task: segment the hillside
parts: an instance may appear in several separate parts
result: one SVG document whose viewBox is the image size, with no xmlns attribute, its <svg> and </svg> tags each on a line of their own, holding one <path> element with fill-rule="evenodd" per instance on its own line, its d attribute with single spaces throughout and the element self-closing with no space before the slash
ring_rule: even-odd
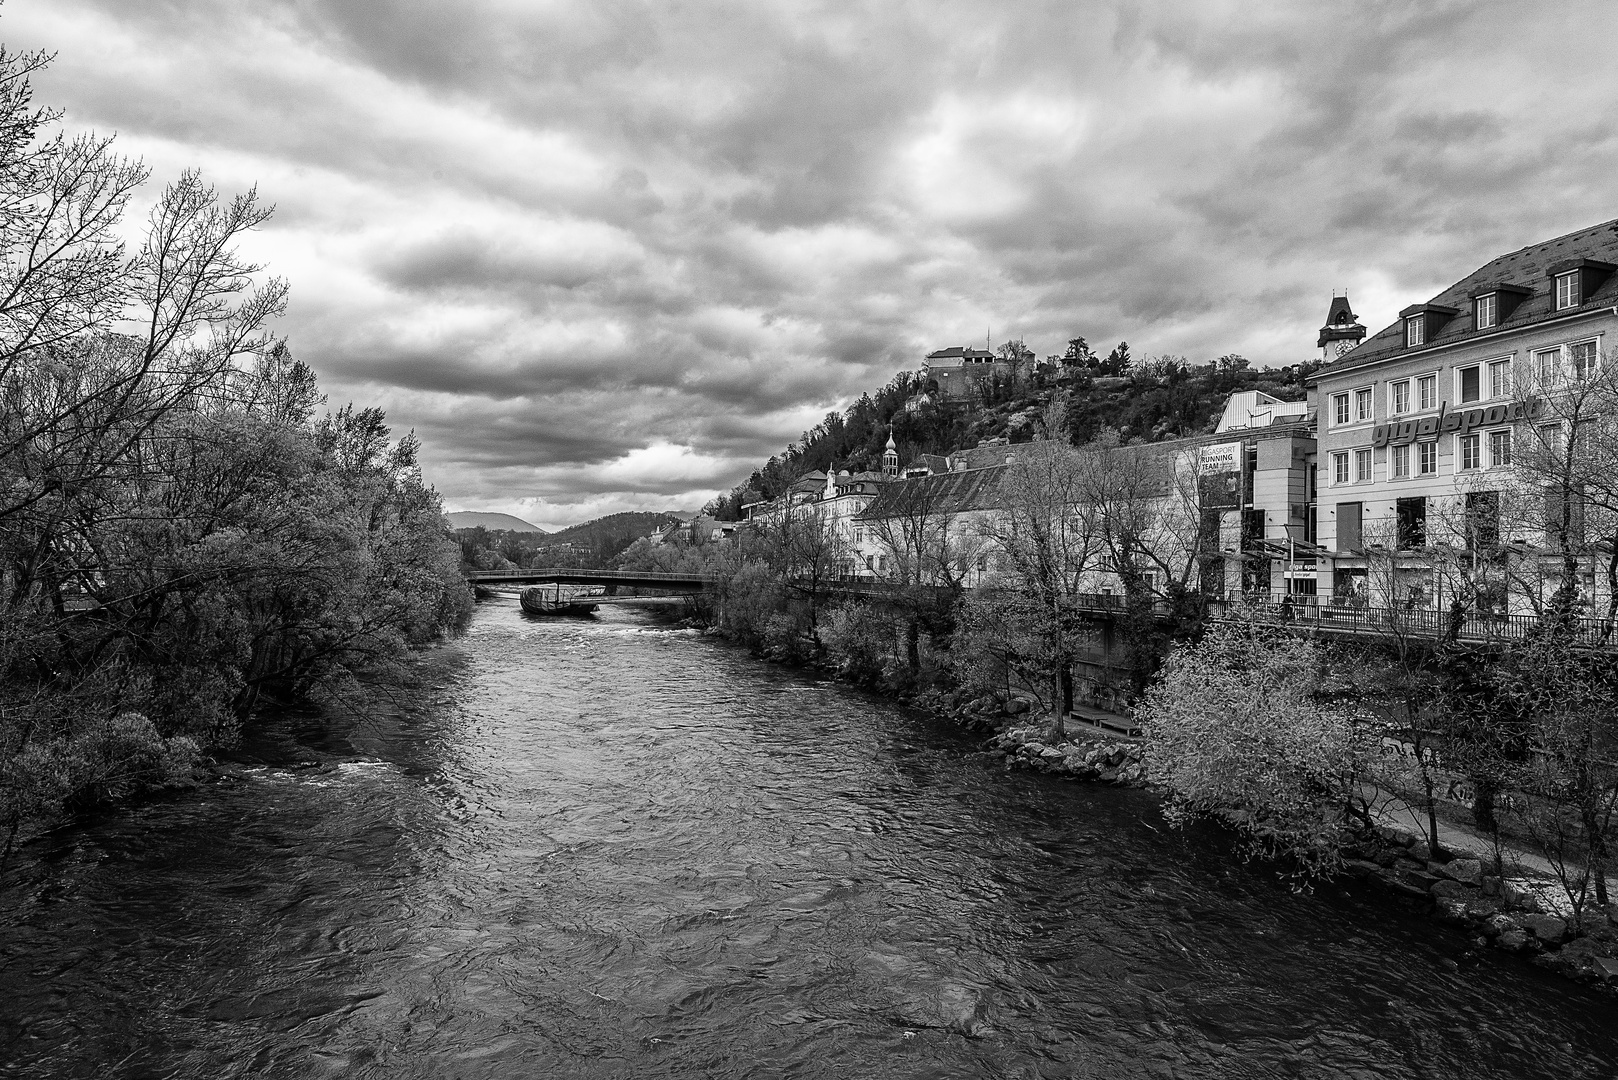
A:
<svg viewBox="0 0 1618 1080">
<path fill-rule="evenodd" d="M 680 520 L 676 515 L 666 512 L 626 512 L 609 515 L 558 531 L 547 538 L 548 543 L 568 543 L 587 547 L 596 552 L 616 547 L 605 559 L 615 555 L 635 539 L 645 536 L 660 526 Z"/>
<path fill-rule="evenodd" d="M 922 454 L 943 454 L 975 446 L 982 439 L 1004 437 L 1015 444 L 1035 437 L 1041 411 L 1058 395 L 1068 400 L 1066 437 L 1077 445 L 1092 441 L 1106 428 L 1114 429 L 1124 442 L 1152 442 L 1211 432 L 1229 394 L 1259 389 L 1283 400 L 1302 400 L 1305 379 L 1317 365 L 1303 364 L 1274 369 L 1253 369 L 1243 357 L 1231 355 L 1203 365 L 1192 365 L 1178 357 L 1151 357 L 1134 363 L 1123 343 L 1105 360 L 1096 359 L 1078 338 L 1067 354 L 1023 375 L 987 386 L 973 402 L 941 403 L 916 372 L 902 372 L 874 394 L 865 394 L 844 413 L 833 413 L 759 468 L 742 484 L 704 509 L 724 521 L 738 519 L 742 503 L 776 497 L 806 471 L 879 469 L 890 429 L 904 463 Z"/>
<path fill-rule="evenodd" d="M 627 512 L 610 515 L 548 534 L 538 531 L 506 530 L 477 525 L 457 528 L 464 565 L 483 569 L 502 569 L 514 567 L 568 567 L 597 568 L 605 566 L 635 540 L 666 524 L 682 519 L 669 512 Z M 470 515 L 515 520 L 503 515 Z"/>
<path fill-rule="evenodd" d="M 454 530 L 480 528 L 492 531 L 508 531 L 524 533 L 546 534 L 547 530 L 512 515 L 488 512 L 452 512 L 444 515 Z"/>
</svg>

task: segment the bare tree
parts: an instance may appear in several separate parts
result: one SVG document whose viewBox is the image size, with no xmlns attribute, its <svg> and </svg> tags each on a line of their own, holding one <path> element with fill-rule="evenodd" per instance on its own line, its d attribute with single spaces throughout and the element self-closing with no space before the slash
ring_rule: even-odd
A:
<svg viewBox="0 0 1618 1080">
<path fill-rule="evenodd" d="M 1072 667 L 1076 645 L 1089 635 L 1077 599 L 1088 575 L 1094 571 L 1103 547 L 1098 508 L 1086 499 L 1089 468 L 1084 453 L 1061 439 L 1032 443 L 1004 471 L 999 481 L 996 512 L 983 518 L 978 533 L 997 554 L 1000 565 L 996 593 L 979 599 L 980 605 L 1009 609 L 996 618 L 981 612 L 977 622 L 1014 630 L 1020 646 L 1006 649 L 1008 655 L 1033 651 L 1050 683 L 1051 740 L 1066 739 L 1065 718 L 1072 706 Z M 1062 430 L 1061 416 L 1047 415 L 1047 429 Z"/>
</svg>

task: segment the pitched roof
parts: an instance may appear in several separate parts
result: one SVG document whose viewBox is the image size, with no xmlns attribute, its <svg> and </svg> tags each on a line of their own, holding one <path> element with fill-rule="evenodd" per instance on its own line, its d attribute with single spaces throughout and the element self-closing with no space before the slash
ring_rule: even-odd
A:
<svg viewBox="0 0 1618 1080">
<path fill-rule="evenodd" d="M 984 350 L 978 350 L 963 346 L 958 346 L 938 350 L 929 354 L 924 358 L 928 360 L 951 359 L 993 359 L 994 353 Z"/>
<path fill-rule="evenodd" d="M 1352 310 L 1346 295 L 1333 297 L 1325 323 L 1325 327 L 1350 325 L 1358 321 Z"/>
<path fill-rule="evenodd" d="M 1428 338 L 1425 349 L 1534 324 L 1567 315 L 1554 309 L 1554 281 L 1550 274 L 1559 264 L 1583 258 L 1618 264 L 1618 220 L 1613 220 L 1519 249 L 1493 259 L 1432 298 L 1427 304 L 1454 309 L 1459 312 Z M 1392 355 L 1422 351 L 1404 348 L 1404 323 L 1402 318 L 1372 336 L 1342 358 L 1316 372 L 1311 381 L 1387 359 Z M 1515 286 L 1529 291 L 1499 326 L 1480 331 L 1472 328 L 1471 299 L 1495 286 Z M 1618 304 L 1618 273 L 1610 273 L 1584 304 L 1571 310 L 1582 311 Z"/>
<path fill-rule="evenodd" d="M 1006 467 L 1002 465 L 997 467 L 892 481 L 884 486 L 872 503 L 855 516 L 858 521 L 902 516 L 913 508 L 925 506 L 929 514 L 952 514 L 992 508 L 998 505 L 999 486 Z"/>
</svg>

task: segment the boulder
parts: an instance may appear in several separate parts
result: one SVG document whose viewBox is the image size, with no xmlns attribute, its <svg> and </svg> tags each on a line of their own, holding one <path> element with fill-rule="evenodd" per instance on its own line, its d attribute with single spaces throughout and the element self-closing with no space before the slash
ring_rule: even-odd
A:
<svg viewBox="0 0 1618 1080">
<path fill-rule="evenodd" d="M 1394 877 L 1397 882 L 1411 888 L 1418 890 L 1423 894 L 1431 894 L 1435 884 L 1440 880 L 1424 870 L 1415 870 L 1400 868 L 1395 870 Z"/>
<path fill-rule="evenodd" d="M 1415 838 L 1412 834 L 1405 830 L 1387 826 L 1378 826 L 1375 831 L 1378 836 L 1387 843 L 1402 847 L 1408 847 L 1414 842 Z"/>
<path fill-rule="evenodd" d="M 1501 881 L 1499 877 L 1491 875 L 1484 875 L 1482 878 L 1482 890 L 1485 895 L 1493 897 L 1500 895 Z"/>
<path fill-rule="evenodd" d="M 1458 924 L 1466 923 L 1468 914 L 1467 905 L 1464 900 L 1449 898 L 1440 898 L 1437 902 L 1437 917 L 1442 921 Z M 1439 885 L 1446 884 L 1440 881 Z"/>
<path fill-rule="evenodd" d="M 1066 754 L 1061 750 L 1054 747 L 1047 747 L 1040 751 L 1039 756 L 1042 758 L 1054 762 L 1066 759 Z"/>
<path fill-rule="evenodd" d="M 1429 861 L 1432 857 L 1431 849 L 1425 841 L 1418 840 L 1411 844 L 1409 850 L 1409 857 L 1424 862 Z"/>
<path fill-rule="evenodd" d="M 1517 918 L 1518 924 L 1532 933 L 1540 941 L 1548 945 L 1560 944 L 1567 932 L 1567 925 L 1564 919 L 1541 914 L 1525 914 Z"/>
<path fill-rule="evenodd" d="M 1493 938 L 1518 929 L 1516 922 L 1509 916 L 1497 913 L 1487 918 L 1483 926 L 1484 932 Z"/>
<path fill-rule="evenodd" d="M 1502 898 L 1505 904 L 1509 908 L 1526 912 L 1535 913 L 1541 911 L 1541 905 L 1537 894 L 1529 890 L 1521 888 L 1509 881 L 1503 881 L 1501 888 Z"/>
<path fill-rule="evenodd" d="M 1018 715 L 1027 712 L 1029 708 L 1028 702 L 1019 698 L 1012 698 L 1005 703 L 1004 711 L 1010 715 Z"/>
<path fill-rule="evenodd" d="M 1440 871 L 1443 875 L 1461 883 L 1472 885 L 1480 885 L 1482 878 L 1482 864 L 1480 860 L 1464 858 L 1459 858 L 1442 865 Z"/>
<path fill-rule="evenodd" d="M 1594 971 L 1604 982 L 1611 982 L 1618 977 L 1618 959 L 1606 957 L 1596 957 L 1594 961 Z"/>
<path fill-rule="evenodd" d="M 1376 862 L 1360 859 L 1346 859 L 1342 865 L 1342 873 L 1346 876 L 1359 881 L 1376 875 L 1381 868 Z"/>
<path fill-rule="evenodd" d="M 1526 947 L 1529 939 L 1525 931 L 1518 929 L 1513 929 L 1500 934 L 1496 940 L 1497 946 L 1512 951 L 1517 951 Z"/>
<path fill-rule="evenodd" d="M 1460 901 L 1464 905 L 1466 901 L 1476 894 L 1476 890 L 1471 887 L 1454 880 L 1446 878 L 1440 878 L 1435 881 L 1430 890 L 1431 894 L 1437 898 L 1446 898 Z"/>
</svg>

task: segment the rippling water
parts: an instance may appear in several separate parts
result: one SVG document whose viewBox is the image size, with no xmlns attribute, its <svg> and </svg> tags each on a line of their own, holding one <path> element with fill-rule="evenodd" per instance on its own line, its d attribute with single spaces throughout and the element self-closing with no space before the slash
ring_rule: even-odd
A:
<svg viewBox="0 0 1618 1080">
<path fill-rule="evenodd" d="M 1265 870 L 1236 863 L 1216 831 L 1169 832 L 1148 795 L 1003 771 L 933 721 L 828 682 L 762 665 L 729 646 L 660 625 L 653 613 L 617 608 L 592 621 L 529 621 L 509 601 L 482 604 L 468 638 L 428 658 L 421 686 L 345 719 L 286 719 L 247 747 L 244 779 L 59 834 L 29 848 L 0 893 L 0 1070 L 10 1077 L 294 1077 L 1455 1077 L 1610 1076 L 1618 1055 L 1612 1003 L 1504 955 L 1470 956 L 1466 942 L 1376 894 L 1293 896 Z"/>
</svg>

